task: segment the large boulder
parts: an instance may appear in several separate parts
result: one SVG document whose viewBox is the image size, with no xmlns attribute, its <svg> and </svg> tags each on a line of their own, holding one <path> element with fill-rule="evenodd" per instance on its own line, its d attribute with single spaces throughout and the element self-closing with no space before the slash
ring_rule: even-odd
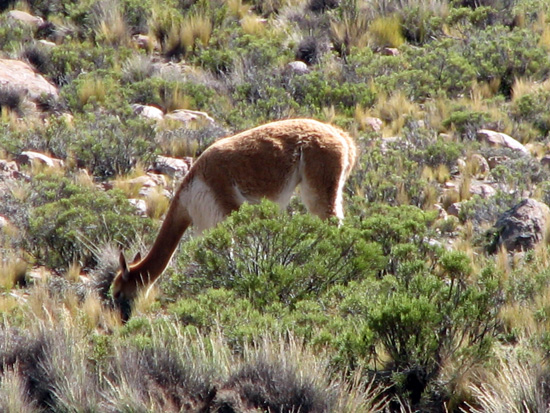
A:
<svg viewBox="0 0 550 413">
<path fill-rule="evenodd" d="M 131 104 L 132 107 L 135 114 L 150 119 L 157 120 L 161 120 L 164 118 L 164 114 L 162 110 L 156 107 L 147 105 L 135 104 Z"/>
<path fill-rule="evenodd" d="M 214 119 L 204 112 L 184 109 L 179 109 L 165 115 L 165 119 L 168 119 L 186 124 L 195 121 L 201 121 L 207 123 L 215 123 Z"/>
<path fill-rule="evenodd" d="M 18 10 L 12 10 L 7 13 L 7 17 L 12 20 L 21 22 L 22 23 L 34 26 L 40 26 L 44 24 L 44 20 L 40 17 L 32 15 L 26 12 Z"/>
<path fill-rule="evenodd" d="M 499 217 L 492 230 L 489 248 L 490 252 L 496 252 L 502 245 L 507 251 L 518 252 L 533 249 L 538 243 L 544 240 L 549 217 L 550 217 L 550 208 L 544 203 L 531 199 L 525 199 Z"/>
<path fill-rule="evenodd" d="M 61 168 L 64 167 L 64 161 L 60 159 L 53 158 L 44 154 L 32 151 L 24 151 L 18 156 L 17 160 L 19 164 L 30 164 L 37 163 L 51 167 L 57 167 Z"/>
<path fill-rule="evenodd" d="M 486 129 L 482 129 L 477 132 L 477 136 L 479 140 L 484 142 L 492 146 L 502 147 L 507 148 L 524 153 L 525 155 L 529 155 L 529 152 L 525 146 L 518 141 L 507 134 Z"/>
<path fill-rule="evenodd" d="M 0 59 L 0 88 L 5 87 L 16 89 L 21 91 L 27 95 L 30 100 L 36 101 L 44 94 L 58 97 L 58 89 L 41 75 L 36 72 L 31 65 L 23 61 L 7 59 Z"/>
<path fill-rule="evenodd" d="M 158 156 L 153 164 L 150 169 L 150 171 L 155 173 L 167 175 L 173 177 L 180 178 L 187 174 L 193 162 L 193 158 L 187 157 L 182 159 L 163 156 Z"/>
</svg>

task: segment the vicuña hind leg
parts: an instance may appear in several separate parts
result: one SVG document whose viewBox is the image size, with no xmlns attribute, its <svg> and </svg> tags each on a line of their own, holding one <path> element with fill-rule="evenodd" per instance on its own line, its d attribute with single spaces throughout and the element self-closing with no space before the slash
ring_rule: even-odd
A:
<svg viewBox="0 0 550 413">
<path fill-rule="evenodd" d="M 306 168 L 301 185 L 301 196 L 304 203 L 310 212 L 324 219 L 334 216 L 342 221 L 344 217 L 343 208 L 343 189 L 346 177 L 345 165 L 339 164 L 331 166 L 325 164 L 308 169 Z"/>
</svg>

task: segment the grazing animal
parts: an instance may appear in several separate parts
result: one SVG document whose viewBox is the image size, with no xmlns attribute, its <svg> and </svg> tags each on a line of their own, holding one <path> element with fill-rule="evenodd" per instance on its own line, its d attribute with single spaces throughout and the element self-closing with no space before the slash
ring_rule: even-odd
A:
<svg viewBox="0 0 550 413">
<path fill-rule="evenodd" d="M 134 299 L 139 289 L 154 282 L 166 268 L 185 230 L 192 224 L 200 232 L 216 225 L 245 202 L 257 203 L 266 198 L 283 206 L 287 205 L 297 185 L 301 185 L 301 198 L 310 212 L 324 219 L 331 217 L 343 218 L 342 194 L 344 185 L 356 160 L 357 149 L 353 141 L 345 132 L 331 125 L 308 119 L 293 119 L 272 122 L 217 141 L 204 151 L 191 168 L 176 191 L 158 235 L 147 256 L 142 259 L 139 255 L 129 265 L 121 251 L 120 258 L 120 269 L 113 281 L 112 292 L 118 303 Z"/>
</svg>

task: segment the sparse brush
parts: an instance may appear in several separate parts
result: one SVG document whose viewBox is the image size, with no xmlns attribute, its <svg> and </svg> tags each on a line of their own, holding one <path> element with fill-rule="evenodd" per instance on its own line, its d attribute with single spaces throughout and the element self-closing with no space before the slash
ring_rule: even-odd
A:
<svg viewBox="0 0 550 413">
<path fill-rule="evenodd" d="M 172 130 L 160 130 L 156 139 L 163 152 L 171 156 L 180 157 L 195 157 L 199 155 L 211 144 L 217 139 L 229 134 L 227 130 L 217 125 L 210 124 L 197 129 L 185 128 L 179 128 Z"/>
<path fill-rule="evenodd" d="M 419 109 L 403 92 L 398 91 L 389 96 L 381 95 L 377 101 L 375 109 L 375 113 L 387 124 L 387 128 L 392 135 L 400 134 L 403 128 L 408 121 L 409 117 L 416 118 L 418 117 Z"/>
<path fill-rule="evenodd" d="M 428 210 L 432 210 L 438 201 L 440 193 L 440 188 L 432 183 L 426 185 L 423 191 L 424 203 L 424 208 Z"/>
<path fill-rule="evenodd" d="M 464 201 L 469 199 L 472 197 L 471 188 L 471 177 L 469 176 L 464 176 L 460 182 L 459 187 L 459 193 L 460 201 Z"/>
<path fill-rule="evenodd" d="M 36 43 L 34 43 L 27 46 L 22 50 L 21 54 L 21 58 L 27 61 L 39 72 L 43 74 L 49 74 L 52 70 L 51 51 L 47 48 Z"/>
<path fill-rule="evenodd" d="M 130 32 L 123 15 L 122 16 L 120 1 L 97 1 L 92 8 L 92 13 L 95 25 L 96 36 L 112 46 L 127 45 L 130 43 Z"/>
<path fill-rule="evenodd" d="M 523 96 L 528 95 L 534 92 L 540 88 L 540 83 L 536 83 L 527 79 L 521 78 L 516 78 L 512 87 L 512 101 L 516 101 L 523 97 Z"/>
<path fill-rule="evenodd" d="M 368 30 L 369 22 L 366 14 L 357 8 L 357 6 L 353 6 L 350 8 L 344 10 L 340 19 L 333 21 L 330 28 L 330 35 L 335 49 L 341 56 L 345 56 L 349 54 L 352 48 L 363 48 L 368 44 L 369 36 Z"/>
<path fill-rule="evenodd" d="M 34 401 L 30 400 L 25 390 L 23 379 L 18 372 L 17 369 L 9 368 L 2 368 L 3 372 L 0 382 L 0 410 L 4 412 L 32 413 L 36 413 L 36 406 Z"/>
<path fill-rule="evenodd" d="M 151 77 L 155 72 L 155 67 L 152 62 L 150 57 L 139 54 L 134 56 L 126 61 L 123 65 L 122 70 L 122 78 L 124 82 L 129 83 L 137 82 L 142 81 Z"/>
<path fill-rule="evenodd" d="M 326 11 L 331 10 L 337 8 L 340 2 L 339 0 L 309 0 L 307 5 L 307 9 L 314 12 L 319 13 L 323 13 Z"/>
<path fill-rule="evenodd" d="M 448 181 L 451 177 L 450 171 L 448 166 L 445 164 L 442 164 L 438 165 L 434 172 L 434 177 L 437 182 L 441 184 L 442 184 Z"/>
<path fill-rule="evenodd" d="M 295 55 L 296 60 L 302 61 L 309 65 L 314 64 L 318 62 L 323 51 L 320 43 L 320 39 L 316 37 L 312 36 L 308 36 L 300 41 L 297 47 Z"/>
<path fill-rule="evenodd" d="M 455 189 L 449 189 L 444 192 L 442 196 L 442 204 L 444 209 L 447 210 L 451 205 L 460 201 L 460 196 L 459 192 Z"/>
<path fill-rule="evenodd" d="M 205 15 L 198 13 L 189 14 L 184 17 L 173 13 L 169 10 L 164 10 L 154 13 L 150 25 L 152 33 L 157 39 L 161 47 L 163 54 L 168 58 L 178 59 L 194 51 L 196 47 L 200 46 L 204 47 L 208 45 L 213 28 L 210 19 Z"/>
<path fill-rule="evenodd" d="M 319 412 L 331 411 L 334 404 L 335 396 L 334 392 L 322 391 L 306 378 L 297 376 L 294 370 L 272 363 L 268 363 L 260 359 L 256 363 L 244 365 L 237 371 L 231 375 L 219 392 L 224 394 L 224 399 L 219 400 L 220 406 L 228 406 L 235 411 L 244 411 L 252 409 L 260 409 L 264 411 L 271 411 L 280 410 L 284 411 Z"/>
<path fill-rule="evenodd" d="M 23 104 L 24 102 L 24 91 L 11 87 L 7 86 L 0 86 L 0 108 L 2 111 L 6 110 L 14 113 L 19 116 L 23 116 L 24 110 Z"/>
</svg>

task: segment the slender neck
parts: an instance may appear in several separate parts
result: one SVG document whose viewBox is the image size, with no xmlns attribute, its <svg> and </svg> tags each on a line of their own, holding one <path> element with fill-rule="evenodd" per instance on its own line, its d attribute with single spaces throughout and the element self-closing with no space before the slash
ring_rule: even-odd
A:
<svg viewBox="0 0 550 413">
<path fill-rule="evenodd" d="M 146 257 L 138 263 L 130 267 L 130 272 L 140 279 L 135 281 L 146 285 L 155 281 L 163 272 L 168 265 L 170 260 L 173 255 L 184 232 L 190 226 L 191 221 L 182 205 L 174 199 L 170 207 L 156 239 L 154 243 Z"/>
</svg>

